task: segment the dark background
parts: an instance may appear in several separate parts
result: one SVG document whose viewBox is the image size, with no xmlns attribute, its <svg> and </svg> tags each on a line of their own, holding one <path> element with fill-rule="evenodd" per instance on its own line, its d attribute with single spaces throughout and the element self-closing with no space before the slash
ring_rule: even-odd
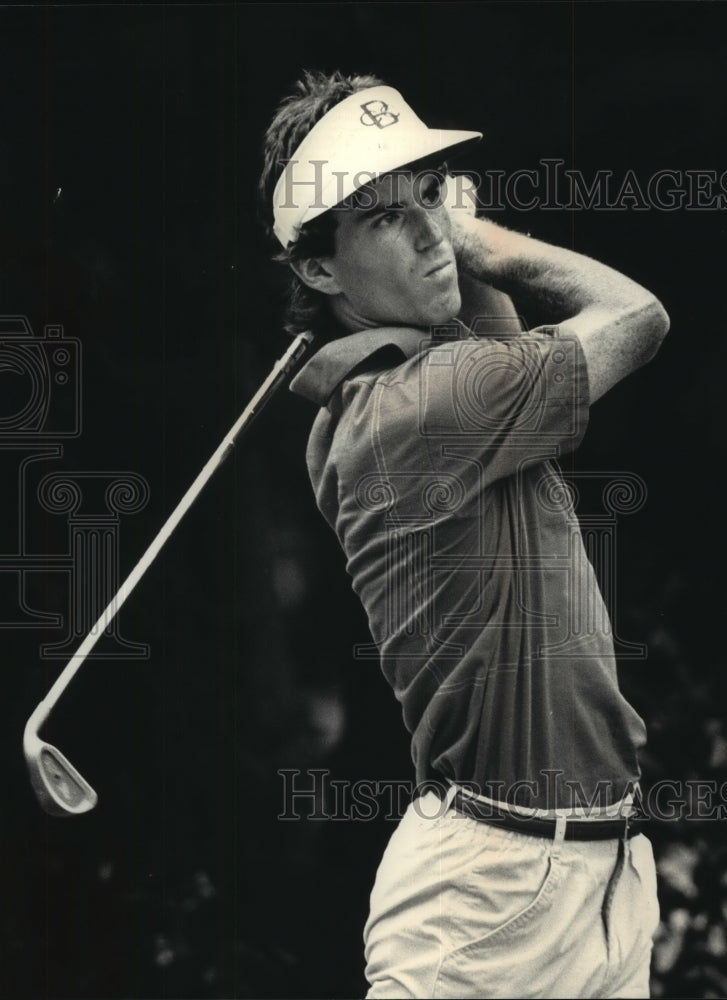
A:
<svg viewBox="0 0 727 1000">
<path fill-rule="evenodd" d="M 650 3 L 539 3 L 4 7 L 0 12 L 3 76 L 0 146 L 0 313 L 27 315 L 37 336 L 52 322 L 82 342 L 82 433 L 39 471 L 133 471 L 147 480 L 151 498 L 142 512 L 121 519 L 119 561 L 125 576 L 288 341 L 280 329 L 283 276 L 268 260 L 254 205 L 262 133 L 271 113 L 304 67 L 375 73 L 401 89 L 428 124 L 481 129 L 486 138 L 466 166 L 476 170 L 533 168 L 550 156 L 591 176 L 600 168 L 646 180 L 659 169 L 724 171 L 726 12 L 720 3 Z M 209 487 L 119 615 L 123 637 L 150 645 L 149 659 L 90 659 L 44 730 L 101 793 L 95 812 L 69 821 L 45 817 L 30 791 L 20 747 L 24 722 L 64 663 L 40 655 L 40 643 L 61 640 L 63 629 L 1 629 L 6 692 L 2 735 L 5 789 L 0 845 L 0 996 L 5 997 L 344 997 L 364 994 L 361 934 L 376 866 L 394 823 L 381 812 L 373 822 L 282 821 L 282 768 L 323 768 L 339 779 L 412 779 L 399 712 L 374 662 L 354 659 L 353 645 L 369 638 L 335 539 L 316 511 L 303 460 L 311 405 L 284 392 Z M 622 638 L 648 644 L 648 660 L 623 663 L 622 686 L 650 728 L 644 781 L 727 780 L 724 704 L 723 470 L 725 210 L 515 211 L 494 212 L 495 220 L 600 258 L 652 288 L 671 314 L 672 331 L 658 358 L 595 406 L 577 468 L 637 473 L 648 486 L 647 505 L 619 522 L 615 615 Z M 726 884 L 723 822 L 653 821 L 663 920 L 654 960 L 654 995 L 716 997 L 727 994 Z M 25 510 L 38 552 L 63 552 L 67 526 L 28 496 Z M 46 572 L 26 579 L 28 599 L 37 610 L 68 613 L 67 580 Z M 6 529 L 18 519 L 17 460 L 0 442 Z M 22 394 L 15 374 L 1 371 L 6 417 Z M 6 573 L 2 584 L 11 620 L 14 576 Z"/>
</svg>

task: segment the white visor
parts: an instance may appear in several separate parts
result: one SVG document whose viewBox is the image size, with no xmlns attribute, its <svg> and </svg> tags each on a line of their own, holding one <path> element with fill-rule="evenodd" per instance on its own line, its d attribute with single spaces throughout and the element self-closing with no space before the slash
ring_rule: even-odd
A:
<svg viewBox="0 0 727 1000">
<path fill-rule="evenodd" d="M 357 190 L 389 172 L 469 142 L 483 138 L 480 132 L 429 129 L 417 116 L 395 89 L 383 85 L 357 92 L 337 104 L 318 121 L 297 149 L 278 180 L 273 195 L 274 232 L 284 248 L 297 240 L 301 226 L 339 204 Z"/>
</svg>

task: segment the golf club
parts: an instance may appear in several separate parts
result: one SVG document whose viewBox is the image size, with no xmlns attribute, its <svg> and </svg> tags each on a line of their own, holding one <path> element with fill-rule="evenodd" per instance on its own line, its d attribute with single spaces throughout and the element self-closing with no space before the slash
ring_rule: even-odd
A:
<svg viewBox="0 0 727 1000">
<path fill-rule="evenodd" d="M 273 368 L 245 409 L 197 476 L 163 526 L 73 655 L 44 698 L 29 717 L 24 730 L 23 748 L 32 786 L 41 805 L 48 814 L 62 816 L 77 815 L 94 809 L 98 798 L 94 790 L 59 750 L 41 739 L 38 733 L 68 685 L 100 638 L 210 478 L 232 451 L 235 442 L 282 384 L 286 376 L 304 355 L 313 340 L 313 335 L 306 331 L 297 336 Z"/>
</svg>

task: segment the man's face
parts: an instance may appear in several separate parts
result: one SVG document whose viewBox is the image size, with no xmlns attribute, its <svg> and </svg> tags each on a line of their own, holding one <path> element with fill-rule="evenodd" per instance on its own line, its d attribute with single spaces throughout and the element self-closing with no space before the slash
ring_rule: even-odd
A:
<svg viewBox="0 0 727 1000">
<path fill-rule="evenodd" d="M 333 275 L 340 290 L 333 308 L 339 318 L 353 330 L 390 324 L 422 326 L 447 322 L 457 315 L 461 306 L 456 263 L 451 240 L 452 230 L 449 213 L 441 202 L 440 183 L 435 173 L 398 172 L 387 176 L 358 192 L 351 207 L 336 209 L 338 221 L 334 239 L 335 254 L 326 260 L 326 267 Z"/>
</svg>

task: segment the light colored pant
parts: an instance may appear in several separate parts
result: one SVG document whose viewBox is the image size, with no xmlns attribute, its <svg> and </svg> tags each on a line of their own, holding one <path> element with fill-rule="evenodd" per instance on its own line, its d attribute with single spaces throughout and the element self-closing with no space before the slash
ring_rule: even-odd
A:
<svg viewBox="0 0 727 1000">
<path fill-rule="evenodd" d="M 563 841 L 562 834 L 550 839 L 504 830 L 444 808 L 432 791 L 411 804 L 389 842 L 377 874 L 364 935 L 369 998 L 600 998 L 648 998 L 652 937 L 659 920 L 654 860 L 650 842 L 645 836 L 603 841 Z"/>
</svg>

